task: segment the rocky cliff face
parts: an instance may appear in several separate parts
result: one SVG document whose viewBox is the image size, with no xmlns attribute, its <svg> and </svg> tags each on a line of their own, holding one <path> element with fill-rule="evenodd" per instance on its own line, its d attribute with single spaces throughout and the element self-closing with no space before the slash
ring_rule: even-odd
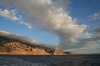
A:
<svg viewBox="0 0 100 66">
<path fill-rule="evenodd" d="M 67 55 L 65 53 L 59 50 L 47 47 L 38 45 L 31 45 L 23 43 L 16 41 L 8 41 L 7 42 L 8 38 L 5 38 L 6 39 L 5 42 L 3 37 L 2 41 L 0 41 L 0 54 L 13 54 L 26 55 Z"/>
</svg>

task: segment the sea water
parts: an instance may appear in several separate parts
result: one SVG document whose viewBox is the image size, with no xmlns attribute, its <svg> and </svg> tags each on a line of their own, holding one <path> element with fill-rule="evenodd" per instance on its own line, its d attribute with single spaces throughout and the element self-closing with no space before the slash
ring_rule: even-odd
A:
<svg viewBox="0 0 100 66">
<path fill-rule="evenodd" d="M 65 56 L 39 56 L 25 55 L 0 55 L 0 66 L 100 66 L 100 55 L 79 55 Z"/>
</svg>

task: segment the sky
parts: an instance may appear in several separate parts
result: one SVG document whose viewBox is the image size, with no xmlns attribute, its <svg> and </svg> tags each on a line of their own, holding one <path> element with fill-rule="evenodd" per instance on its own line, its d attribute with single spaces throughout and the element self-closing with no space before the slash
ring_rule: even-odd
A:
<svg viewBox="0 0 100 66">
<path fill-rule="evenodd" d="M 23 40 L 21 39 L 28 38 L 24 40 L 26 41 L 33 42 L 47 45 L 51 45 L 63 51 L 71 51 L 78 54 L 87 54 L 100 53 L 99 50 L 100 52 L 100 0 L 0 0 L 0 33 L 1 35 L 5 35 L 9 37 L 17 38 Z M 25 36 L 24 37 L 24 38 L 21 37 Z M 30 40 L 27 39 L 31 38 L 30 39 Z"/>
</svg>

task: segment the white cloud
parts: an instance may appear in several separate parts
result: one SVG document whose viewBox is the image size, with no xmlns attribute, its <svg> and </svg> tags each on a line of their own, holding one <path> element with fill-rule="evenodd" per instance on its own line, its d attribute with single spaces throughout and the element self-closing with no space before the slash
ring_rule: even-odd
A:
<svg viewBox="0 0 100 66">
<path fill-rule="evenodd" d="M 92 14 L 94 15 L 89 16 L 89 20 L 98 20 L 99 19 L 100 21 L 100 10 L 99 12 Z"/>
<path fill-rule="evenodd" d="M 30 24 L 29 23 L 25 23 L 22 18 L 22 15 L 20 15 L 19 16 L 15 10 L 11 10 L 3 9 L 5 10 L 1 9 L 0 10 L 0 16 L 11 20 L 14 21 L 20 21 L 18 23 L 22 25 L 24 25 L 28 27 L 30 30 L 32 28 Z M 18 17 L 16 16 L 18 15 Z"/>
<path fill-rule="evenodd" d="M 21 25 L 25 23 L 23 22 L 19 22 L 20 25 L 21 23 Z"/>
<path fill-rule="evenodd" d="M 28 27 L 30 30 L 32 28 L 30 24 L 29 23 L 25 23 L 24 21 L 24 25 Z"/>
<path fill-rule="evenodd" d="M 33 44 L 37 44 L 35 45 L 39 44 L 40 44 L 40 43 L 36 41 L 23 36 L 11 33 L 6 31 L 0 30 L 0 36 L 4 36 L 10 38 L 22 41 L 28 43 Z"/>
<path fill-rule="evenodd" d="M 23 21 L 22 16 L 23 15 L 18 15 L 19 20 L 22 21 Z"/>
<path fill-rule="evenodd" d="M 20 19 L 16 17 L 16 13 L 15 10 L 10 10 L 10 11 L 6 9 L 2 10 L 1 8 L 0 11 L 0 16 L 6 18 L 10 19 L 14 21 L 18 20 Z"/>
<path fill-rule="evenodd" d="M 24 25 L 28 26 L 30 29 L 32 25 L 39 30 L 43 30 L 48 32 L 54 34 L 59 37 L 60 42 L 58 46 L 61 50 L 64 46 L 66 50 L 68 48 L 73 48 L 73 46 L 78 46 L 75 43 L 80 39 L 82 39 L 84 35 L 83 36 L 84 32 L 85 28 L 86 30 L 87 25 L 79 25 L 75 22 L 77 21 L 75 17 L 75 19 L 70 16 L 69 15 L 67 9 L 66 11 L 63 9 L 68 8 L 65 6 L 69 5 L 70 1 L 68 0 L 55 0 L 52 4 L 51 0 L 40 0 L 42 1 L 38 0 L 0 0 L 0 2 L 2 2 L 5 6 L 9 8 L 12 7 L 16 7 L 17 10 L 21 10 L 25 15 L 29 22 L 28 23 L 24 23 Z"/>
<path fill-rule="evenodd" d="M 87 32 L 84 32 L 83 35 L 83 39 L 86 38 L 91 38 L 92 34 Z"/>
</svg>

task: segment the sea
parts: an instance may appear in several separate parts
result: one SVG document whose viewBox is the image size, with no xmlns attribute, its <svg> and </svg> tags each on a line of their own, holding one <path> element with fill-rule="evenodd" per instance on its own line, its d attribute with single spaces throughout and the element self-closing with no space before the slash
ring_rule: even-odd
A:
<svg viewBox="0 0 100 66">
<path fill-rule="evenodd" d="M 44 56 L 35 55 L 37 56 L 31 55 L 0 55 L 0 66 L 100 66 L 100 55 L 98 54 L 99 55 L 94 54 L 96 55 L 74 55 L 60 56 L 52 56 L 54 55 L 50 56 L 48 56 L 42 55 Z"/>
</svg>

